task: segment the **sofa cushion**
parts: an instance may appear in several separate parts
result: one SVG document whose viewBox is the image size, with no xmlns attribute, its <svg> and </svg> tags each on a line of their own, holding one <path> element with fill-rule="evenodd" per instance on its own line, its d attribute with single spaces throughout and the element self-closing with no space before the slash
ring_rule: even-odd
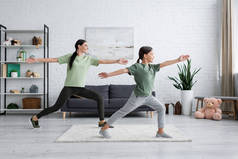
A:
<svg viewBox="0 0 238 159">
<path fill-rule="evenodd" d="M 109 104 L 108 107 L 111 108 L 119 108 L 125 105 L 128 99 L 129 98 L 114 98 L 109 100 Z"/>
<path fill-rule="evenodd" d="M 131 94 L 135 87 L 135 85 L 110 85 L 109 96 L 111 99 L 114 98 L 129 98 Z"/>
<path fill-rule="evenodd" d="M 69 108 L 77 108 L 81 109 L 86 108 L 93 108 L 97 110 L 97 102 L 93 100 L 84 98 L 82 99 L 74 98 L 70 98 L 72 99 L 69 99 L 67 104 Z M 104 100 L 104 107 L 107 107 L 108 105 L 108 100 Z"/>
<path fill-rule="evenodd" d="M 155 110 L 150 107 L 146 105 L 142 105 L 135 110 L 134 109 L 134 113 L 136 111 L 153 111 Z"/>
<path fill-rule="evenodd" d="M 103 97 L 103 99 L 109 99 L 109 85 L 100 85 L 98 86 L 94 85 L 96 86 L 92 85 L 87 85 L 84 87 L 90 90 L 94 91 Z"/>
<path fill-rule="evenodd" d="M 128 99 L 126 98 L 113 98 L 115 99 L 111 99 L 109 100 L 109 104 L 107 108 L 108 109 L 119 109 L 125 105 Z M 136 111 L 140 110 L 138 111 L 142 110 L 147 111 L 153 110 L 153 109 L 146 105 L 140 105 L 136 110 Z"/>
</svg>

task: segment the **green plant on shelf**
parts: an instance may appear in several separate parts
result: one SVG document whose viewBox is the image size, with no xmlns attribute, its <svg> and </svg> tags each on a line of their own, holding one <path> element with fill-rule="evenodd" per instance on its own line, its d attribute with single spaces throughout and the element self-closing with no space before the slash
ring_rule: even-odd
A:
<svg viewBox="0 0 238 159">
<path fill-rule="evenodd" d="M 13 70 L 10 72 L 17 72 L 17 70 Z"/>
</svg>

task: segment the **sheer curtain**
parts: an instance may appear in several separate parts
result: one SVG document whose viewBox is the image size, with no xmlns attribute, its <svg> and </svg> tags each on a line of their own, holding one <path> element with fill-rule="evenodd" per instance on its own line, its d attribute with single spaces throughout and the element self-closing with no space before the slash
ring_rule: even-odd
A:
<svg viewBox="0 0 238 159">
<path fill-rule="evenodd" d="M 221 88 L 221 92 L 223 96 L 232 96 L 234 95 L 233 72 L 233 46 L 232 39 L 233 41 L 232 33 L 233 29 L 232 31 L 232 0 L 223 0 L 222 7 L 222 41 L 221 64 L 222 67 L 221 72 L 221 81 L 222 85 Z"/>
<path fill-rule="evenodd" d="M 220 55 L 221 61 L 220 59 L 221 65 L 221 95 L 224 96 L 234 96 L 235 94 L 235 82 L 234 77 L 237 67 L 237 63 L 236 42 L 237 36 L 235 35 L 237 31 L 236 26 L 237 26 L 235 17 L 235 8 L 234 6 L 237 0 L 222 0 L 222 5 L 221 9 L 222 11 L 221 20 L 222 24 L 221 29 L 221 57 Z M 222 104 L 222 109 L 226 111 L 231 111 L 231 105 L 229 104 Z"/>
</svg>

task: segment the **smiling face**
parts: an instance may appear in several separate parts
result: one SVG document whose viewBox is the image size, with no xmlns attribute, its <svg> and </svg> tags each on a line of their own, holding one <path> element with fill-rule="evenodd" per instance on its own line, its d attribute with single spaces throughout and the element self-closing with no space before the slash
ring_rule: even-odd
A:
<svg viewBox="0 0 238 159">
<path fill-rule="evenodd" d="M 78 50 L 84 53 L 87 53 L 88 51 L 88 46 L 87 42 L 85 42 L 81 45 L 78 45 Z"/>
<path fill-rule="evenodd" d="M 152 63 L 154 59 L 154 55 L 153 51 L 150 51 L 148 54 L 144 54 L 144 58 L 148 63 Z"/>
</svg>

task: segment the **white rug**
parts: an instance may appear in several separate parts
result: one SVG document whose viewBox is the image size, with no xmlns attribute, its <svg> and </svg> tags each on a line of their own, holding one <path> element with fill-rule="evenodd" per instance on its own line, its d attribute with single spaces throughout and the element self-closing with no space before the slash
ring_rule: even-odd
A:
<svg viewBox="0 0 238 159">
<path fill-rule="evenodd" d="M 109 139 L 106 139 L 100 136 L 99 133 L 100 128 L 97 127 L 92 125 L 74 125 L 56 140 L 56 142 L 65 142 L 69 143 L 78 142 L 191 142 L 192 140 L 184 136 L 175 126 L 171 125 L 166 125 L 165 129 L 166 133 L 167 133 L 173 137 L 174 138 L 157 138 L 155 137 L 156 131 L 156 125 L 117 125 L 116 123 L 115 128 L 109 129 L 110 135 L 113 136 Z"/>
</svg>

